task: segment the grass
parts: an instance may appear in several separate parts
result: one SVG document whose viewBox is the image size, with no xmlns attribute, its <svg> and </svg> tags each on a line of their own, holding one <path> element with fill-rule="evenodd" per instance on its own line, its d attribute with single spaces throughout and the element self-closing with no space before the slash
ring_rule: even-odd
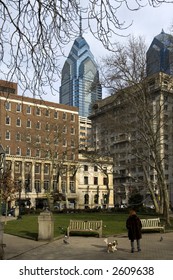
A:
<svg viewBox="0 0 173 280">
<path fill-rule="evenodd" d="M 65 233 L 69 223 L 70 219 L 93 220 L 103 220 L 103 236 L 109 236 L 113 235 L 126 233 L 126 220 L 128 216 L 128 213 L 70 213 L 68 214 L 53 214 L 54 222 L 54 237 L 58 237 Z M 23 219 L 8 221 L 4 228 L 4 232 L 9 234 L 16 235 L 21 237 L 33 239 L 37 239 L 38 231 L 38 215 L 23 215 L 22 218 Z M 142 215 L 139 216 L 142 218 Z"/>
</svg>

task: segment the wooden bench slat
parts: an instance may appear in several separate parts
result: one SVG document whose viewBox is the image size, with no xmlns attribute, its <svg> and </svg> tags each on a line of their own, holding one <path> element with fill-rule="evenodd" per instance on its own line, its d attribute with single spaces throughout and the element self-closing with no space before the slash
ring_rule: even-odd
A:
<svg viewBox="0 0 173 280">
<path fill-rule="evenodd" d="M 142 227 L 143 232 L 145 230 L 163 230 L 164 232 L 165 228 L 164 226 L 160 224 L 160 218 L 151 218 L 147 219 L 141 219 Z"/>
<path fill-rule="evenodd" d="M 79 231 L 85 232 L 89 232 L 93 231 L 94 232 L 98 232 L 100 238 L 102 235 L 102 220 L 100 221 L 92 221 L 76 220 L 70 220 L 70 223 L 67 229 L 67 234 L 69 237 L 70 232 Z"/>
</svg>

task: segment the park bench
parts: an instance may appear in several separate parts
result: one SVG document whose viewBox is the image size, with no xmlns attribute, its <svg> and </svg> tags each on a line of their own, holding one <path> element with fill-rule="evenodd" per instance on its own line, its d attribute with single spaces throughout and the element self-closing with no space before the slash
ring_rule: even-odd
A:
<svg viewBox="0 0 173 280">
<path fill-rule="evenodd" d="M 99 237 L 102 237 L 102 220 L 96 221 L 92 221 L 76 220 L 70 220 L 70 223 L 67 229 L 67 236 L 71 235 L 70 234 L 70 232 L 89 232 L 98 233 Z"/>
<path fill-rule="evenodd" d="M 147 219 L 141 219 L 142 227 L 142 231 L 146 231 L 150 230 L 157 231 L 155 230 L 159 231 L 163 231 L 164 233 L 165 229 L 165 226 L 163 225 L 161 225 L 160 218 L 151 218 Z"/>
</svg>

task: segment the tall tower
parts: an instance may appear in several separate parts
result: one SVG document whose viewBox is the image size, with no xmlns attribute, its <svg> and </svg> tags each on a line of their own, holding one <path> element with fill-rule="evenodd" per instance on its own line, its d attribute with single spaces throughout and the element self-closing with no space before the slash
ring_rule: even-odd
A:
<svg viewBox="0 0 173 280">
<path fill-rule="evenodd" d="M 82 35 L 82 31 L 81 20 L 80 22 L 80 31 L 79 35 L 75 40 L 72 47 L 67 59 L 63 67 L 62 72 L 60 91 L 60 103 L 72 106 L 75 106 L 79 108 L 79 116 L 87 117 L 90 115 L 91 111 L 92 104 L 97 100 L 102 98 L 102 89 L 99 80 L 99 74 L 97 66 L 95 62 L 89 46 L 85 40 Z"/>
<path fill-rule="evenodd" d="M 169 34 L 166 34 L 162 29 L 162 32 L 154 38 L 147 52 L 147 76 L 151 75 L 155 73 L 162 72 L 169 75 L 173 75 L 173 36 Z"/>
</svg>

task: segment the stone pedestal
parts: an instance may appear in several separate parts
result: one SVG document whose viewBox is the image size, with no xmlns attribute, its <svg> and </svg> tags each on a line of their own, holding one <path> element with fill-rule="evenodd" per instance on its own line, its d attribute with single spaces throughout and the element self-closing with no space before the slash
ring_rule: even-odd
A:
<svg viewBox="0 0 173 280">
<path fill-rule="evenodd" d="M 47 210 L 44 211 L 39 214 L 38 219 L 38 240 L 52 240 L 54 237 L 54 225 L 53 216 L 51 212 Z"/>
<path fill-rule="evenodd" d="M 18 217 L 19 215 L 19 207 L 18 205 L 15 209 L 14 213 L 15 217 Z"/>
</svg>

